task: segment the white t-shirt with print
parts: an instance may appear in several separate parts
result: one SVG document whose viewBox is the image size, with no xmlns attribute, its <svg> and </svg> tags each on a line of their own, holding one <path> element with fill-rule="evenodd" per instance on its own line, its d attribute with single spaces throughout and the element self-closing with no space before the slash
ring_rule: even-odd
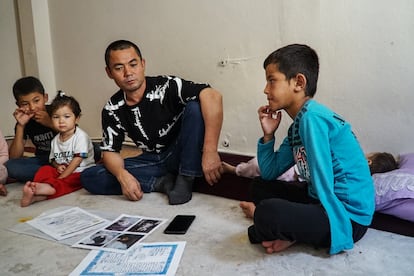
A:
<svg viewBox="0 0 414 276">
<path fill-rule="evenodd" d="M 77 126 L 74 135 L 70 138 L 64 142 L 60 141 L 60 134 L 57 134 L 53 139 L 51 143 L 51 151 L 49 157 L 50 161 L 54 160 L 57 164 L 68 164 L 72 161 L 73 157 L 82 157 L 82 161 L 78 167 L 76 168 L 74 172 L 81 172 L 85 169 L 94 165 L 94 154 L 92 142 L 90 138 L 87 133 L 78 127 Z"/>
</svg>

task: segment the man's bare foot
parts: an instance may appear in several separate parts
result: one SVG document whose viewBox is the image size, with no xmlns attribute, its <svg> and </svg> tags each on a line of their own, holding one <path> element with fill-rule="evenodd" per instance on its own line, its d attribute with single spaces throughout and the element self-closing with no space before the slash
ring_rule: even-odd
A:
<svg viewBox="0 0 414 276">
<path fill-rule="evenodd" d="M 28 206 L 34 202 L 35 196 L 35 192 L 36 186 L 35 182 L 27 181 L 23 188 L 23 195 L 21 201 L 21 207 L 25 207 Z"/>
<path fill-rule="evenodd" d="M 254 203 L 252 202 L 243 201 L 239 204 L 245 214 L 246 217 L 249 218 L 253 218 L 254 216 L 255 209 L 256 207 Z"/>
<path fill-rule="evenodd" d="M 236 174 L 236 167 L 230 164 L 223 161 L 222 162 L 223 173 L 227 173 Z"/>
<path fill-rule="evenodd" d="M 6 196 L 7 194 L 7 190 L 4 184 L 0 184 L 0 196 Z"/>
<path fill-rule="evenodd" d="M 295 242 L 296 241 L 279 240 L 275 240 L 273 241 L 263 241 L 262 244 L 266 251 L 266 253 L 271 254 L 275 252 L 280 252 L 288 248 L 294 244 Z"/>
</svg>

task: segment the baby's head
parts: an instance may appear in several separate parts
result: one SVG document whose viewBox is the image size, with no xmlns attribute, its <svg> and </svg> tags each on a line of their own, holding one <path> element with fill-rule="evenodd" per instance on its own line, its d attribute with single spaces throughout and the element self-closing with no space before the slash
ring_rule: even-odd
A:
<svg viewBox="0 0 414 276">
<path fill-rule="evenodd" d="M 76 118 L 79 118 L 81 114 L 81 109 L 79 104 L 77 100 L 71 96 L 66 96 L 64 92 L 58 90 L 58 94 L 54 99 L 50 105 L 49 114 L 51 116 L 60 108 L 66 106 L 72 111 Z"/>
<path fill-rule="evenodd" d="M 368 162 L 371 174 L 388 172 L 389 171 L 394 170 L 398 168 L 398 163 L 397 161 L 392 154 L 385 152 L 375 152 L 367 154 L 367 156 Z"/>
</svg>

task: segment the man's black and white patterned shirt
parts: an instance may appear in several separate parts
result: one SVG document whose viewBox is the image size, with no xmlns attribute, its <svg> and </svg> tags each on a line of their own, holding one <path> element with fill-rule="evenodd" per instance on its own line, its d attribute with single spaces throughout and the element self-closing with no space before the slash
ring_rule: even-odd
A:
<svg viewBox="0 0 414 276">
<path fill-rule="evenodd" d="M 159 76 L 155 77 L 146 77 L 146 88 L 142 100 L 137 104 L 129 107 L 126 103 L 124 92 L 121 90 L 114 94 L 106 104 L 102 111 L 102 123 L 103 135 L 102 150 L 120 152 L 126 134 L 141 149 L 146 152 L 151 152 L 160 153 L 167 149 L 176 139 L 181 127 L 181 119 L 184 108 L 187 102 L 192 101 L 199 101 L 199 93 L 210 85 L 204 84 L 196 83 L 172 76 Z"/>
</svg>

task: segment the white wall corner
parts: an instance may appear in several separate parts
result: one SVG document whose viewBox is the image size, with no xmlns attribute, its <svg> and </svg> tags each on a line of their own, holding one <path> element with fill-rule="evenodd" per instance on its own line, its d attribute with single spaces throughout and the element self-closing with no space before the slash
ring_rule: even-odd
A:
<svg viewBox="0 0 414 276">
<path fill-rule="evenodd" d="M 48 0 L 33 0 L 29 1 L 25 0 L 17 0 L 22 46 L 24 70 L 24 74 L 36 76 L 40 79 L 48 93 L 53 95 L 49 98 L 53 98 L 56 90 L 55 70 L 54 67 L 52 42 L 50 28 Z"/>
</svg>

